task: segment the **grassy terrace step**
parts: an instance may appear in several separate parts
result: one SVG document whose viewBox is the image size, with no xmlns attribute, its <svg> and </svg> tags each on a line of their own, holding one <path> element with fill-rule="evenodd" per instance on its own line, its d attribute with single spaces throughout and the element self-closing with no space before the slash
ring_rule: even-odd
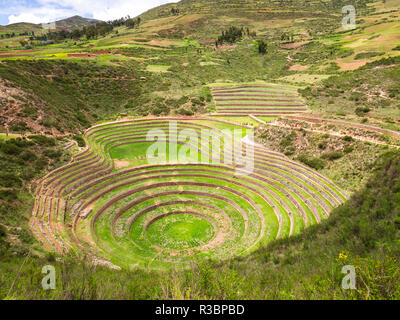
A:
<svg viewBox="0 0 400 320">
<path fill-rule="evenodd" d="M 298 207 L 296 200 L 298 197 L 292 195 L 286 192 L 280 187 L 275 185 L 266 179 L 265 179 L 252 175 L 251 179 L 244 179 L 246 178 L 239 179 L 241 183 L 245 182 L 251 188 L 257 188 L 259 193 L 262 194 L 268 186 L 268 194 L 266 194 L 267 200 L 270 203 L 279 203 L 281 197 L 287 194 L 287 198 L 290 202 L 288 206 L 285 202 L 281 203 L 286 211 L 290 211 L 290 207 L 296 210 L 297 207 L 303 213 L 305 211 Z M 190 172 L 193 176 L 204 177 L 204 173 L 211 174 L 216 179 L 228 182 L 237 180 L 233 174 L 228 174 L 223 171 L 217 171 L 211 170 L 206 167 L 204 169 L 176 168 L 181 173 L 178 177 L 184 176 L 189 177 L 188 172 Z M 121 186 L 127 184 L 121 182 L 129 178 L 138 177 L 140 174 L 134 174 L 127 176 L 122 176 L 114 182 Z M 172 167 L 167 169 L 151 171 L 157 176 L 150 177 L 149 179 L 158 178 L 160 174 L 171 172 Z M 313 208 L 310 202 L 304 199 L 303 207 L 308 211 L 307 213 L 311 215 L 311 213 L 306 206 L 305 203 L 309 204 Z M 106 186 L 104 184 L 97 189 L 93 191 L 98 196 L 98 192 Z M 319 213 L 314 209 L 313 212 L 319 221 Z M 89 202 L 97 199 L 92 198 L 87 201 L 84 207 L 91 203 Z M 256 181 L 256 179 L 263 181 L 263 183 Z M 134 182 L 139 180 L 130 180 Z M 110 185 L 113 182 L 109 181 Z"/>
<path fill-rule="evenodd" d="M 265 111 L 272 110 L 276 112 L 295 111 L 299 112 L 302 111 L 306 111 L 306 108 L 302 108 L 296 107 L 294 108 L 290 106 L 273 106 L 269 105 L 262 108 L 258 107 L 251 106 L 247 106 L 237 107 L 233 105 L 229 106 L 231 107 L 217 107 L 217 111 L 221 112 L 225 112 L 234 111 L 256 113 Z"/>
<path fill-rule="evenodd" d="M 126 139 L 129 141 L 134 137 L 138 139 L 145 139 L 145 136 L 141 134 L 138 133 L 143 132 L 137 128 L 132 132 L 136 132 L 139 134 L 132 135 L 128 135 L 129 138 Z M 277 159 L 276 156 L 275 159 L 281 160 L 279 161 L 284 162 L 289 161 L 285 158 L 279 157 Z M 189 128 L 187 127 L 193 128 L 193 126 L 189 126 L 186 124 L 179 127 L 180 128 Z M 158 126 L 165 128 L 165 122 L 158 122 L 161 124 Z M 265 155 L 265 150 L 262 150 L 257 153 Z M 116 135 L 121 137 L 121 133 L 116 134 Z M 302 166 L 302 168 L 308 170 L 305 166 Z M 144 127 L 149 128 L 151 127 L 147 125 Z M 115 136 L 115 134 L 111 135 L 109 136 Z M 123 129 L 119 128 L 118 131 Z M 125 135 L 122 136 L 126 137 Z M 204 126 L 201 127 L 204 128 Z M 130 129 L 129 132 L 131 132 Z M 218 134 L 218 132 L 215 133 Z"/>
<path fill-rule="evenodd" d="M 308 227 L 325 219 L 333 208 L 345 200 L 344 193 L 321 175 L 305 166 L 291 161 L 282 155 L 260 147 L 254 148 L 254 167 L 252 171 L 240 171 L 240 162 L 245 160 L 240 152 L 233 147 L 238 143 L 237 138 L 232 139 L 224 129 L 244 129 L 231 123 L 208 119 L 189 119 L 161 118 L 110 123 L 93 127 L 84 134 L 89 148 L 74 158 L 74 162 L 47 175 L 37 190 L 31 226 L 36 236 L 44 243 L 46 249 L 62 253 L 72 250 L 81 254 L 99 256 L 117 265 L 129 268 L 144 267 L 157 269 L 168 268 L 172 266 L 185 267 L 194 258 L 208 258 L 223 259 L 236 255 L 244 255 L 276 239 L 298 234 Z M 147 164 L 146 151 L 152 143 L 145 138 L 150 129 L 165 131 L 165 137 L 157 141 L 169 142 L 165 159 L 169 160 L 169 149 L 174 147 L 178 151 L 192 152 L 190 163 L 163 163 Z M 221 143 L 219 149 L 211 150 L 202 143 L 193 143 L 193 139 L 205 129 Z M 186 130 L 188 140 L 172 142 L 175 135 Z M 223 160 L 227 157 L 235 160 L 234 164 L 212 163 L 218 157 Z M 116 162 L 132 163 L 132 167 L 115 169 Z M 171 121 L 176 122 L 176 127 L 170 132 Z M 278 89 L 261 87 L 264 91 Z"/>
<path fill-rule="evenodd" d="M 257 111 L 253 110 L 247 111 L 231 111 L 227 110 L 229 111 L 221 111 L 218 113 L 211 114 L 211 116 L 216 117 L 214 116 L 229 117 L 240 117 L 247 116 L 250 114 L 256 116 L 270 116 L 291 115 L 295 115 L 301 113 L 298 111 Z"/>
<path fill-rule="evenodd" d="M 232 85 L 227 85 L 216 87 L 212 87 L 212 90 L 219 91 L 232 90 L 255 89 L 269 91 L 279 91 L 292 92 L 296 92 L 296 88 L 284 86 L 266 85 L 249 84 L 247 85 L 238 85 L 230 86 Z"/>
<path fill-rule="evenodd" d="M 236 93 L 221 93 L 213 92 L 213 97 L 231 97 L 235 98 L 240 97 L 252 97 L 273 98 L 292 98 L 299 97 L 295 94 L 290 94 L 284 93 L 280 94 L 279 92 L 267 92 L 263 94 L 255 93 L 249 93 L 243 92 L 245 93 L 240 92 Z"/>
<path fill-rule="evenodd" d="M 301 101 L 295 89 L 283 86 L 256 84 L 249 84 L 245 85 L 233 85 L 217 86 L 212 89 L 212 95 L 215 102 L 217 113 L 228 116 L 255 114 L 256 115 L 276 115 L 301 113 L 306 111 L 306 107 Z"/>
<path fill-rule="evenodd" d="M 285 96 L 280 96 L 283 98 L 277 97 L 273 97 L 267 98 L 261 99 L 263 98 L 240 98 L 240 99 L 235 97 L 225 98 L 219 98 L 214 97 L 214 100 L 218 102 L 221 101 L 226 101 L 235 102 L 246 101 L 253 102 L 255 103 L 260 101 L 265 102 L 291 102 L 294 100 L 292 99 L 285 99 Z"/>
<path fill-rule="evenodd" d="M 286 103 L 219 103 L 221 104 L 217 104 L 217 109 L 225 109 L 222 107 L 230 107 L 237 107 L 248 108 L 259 109 L 263 110 L 265 108 L 259 108 L 262 107 L 269 107 L 273 108 L 280 107 L 295 107 L 304 106 L 303 104 L 297 103 L 290 103 L 292 104 Z M 239 109 L 241 108 L 236 108 Z"/>
</svg>

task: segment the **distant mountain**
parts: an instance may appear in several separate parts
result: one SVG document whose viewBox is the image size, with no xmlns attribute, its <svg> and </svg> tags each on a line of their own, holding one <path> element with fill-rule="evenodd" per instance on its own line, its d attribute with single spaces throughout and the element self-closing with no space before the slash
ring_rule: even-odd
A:
<svg viewBox="0 0 400 320">
<path fill-rule="evenodd" d="M 275 10 L 274 15 L 278 13 L 282 15 L 286 15 L 290 17 L 292 13 L 306 12 L 310 13 L 321 12 L 327 13 L 333 9 L 341 8 L 346 4 L 346 0 L 325 1 L 297 0 L 182 0 L 176 3 L 170 3 L 153 8 L 142 14 L 143 17 L 149 19 L 174 15 L 173 9 L 178 9 L 180 14 L 200 14 L 215 15 L 222 14 L 226 16 L 242 17 L 244 15 L 248 15 L 252 17 L 263 16 L 268 16 L 269 10 Z M 357 3 L 364 4 L 373 0 L 356 0 Z"/>
<path fill-rule="evenodd" d="M 85 18 L 76 15 L 72 17 L 57 21 L 56 22 L 56 28 L 59 30 L 66 30 L 71 31 L 75 29 L 79 29 L 101 22 L 100 20 Z M 12 24 L 5 26 L 0 26 L 0 33 L 18 33 L 16 34 L 30 32 L 34 31 L 35 33 L 39 32 L 43 29 L 41 24 L 25 23 L 21 22 L 23 23 L 18 23 Z"/>
<path fill-rule="evenodd" d="M 296 33 L 319 32 L 332 32 L 336 27 L 342 16 L 342 7 L 347 4 L 346 0 L 319 1 L 307 0 L 183 0 L 179 2 L 162 5 L 149 10 L 140 16 L 142 20 L 146 22 L 153 20 L 151 24 L 152 32 L 164 37 L 179 38 L 191 36 L 200 39 L 213 39 L 225 29 L 233 25 L 247 27 L 252 30 L 258 31 L 258 34 L 267 35 L 279 26 L 285 27 L 285 21 L 308 21 L 303 26 L 303 30 L 296 30 Z M 358 12 L 373 0 L 354 0 L 357 4 Z"/>
<path fill-rule="evenodd" d="M 42 29 L 41 25 L 37 24 L 29 23 L 14 23 L 16 24 L 12 24 L 5 26 L 0 26 L 0 33 L 17 33 L 17 34 L 26 32 L 30 32 L 35 31 L 33 32 L 38 32 Z"/>
<path fill-rule="evenodd" d="M 101 22 L 100 20 L 85 18 L 76 15 L 72 17 L 65 19 L 57 21 L 56 24 L 57 29 L 71 31 L 75 29 L 79 29 Z"/>
</svg>

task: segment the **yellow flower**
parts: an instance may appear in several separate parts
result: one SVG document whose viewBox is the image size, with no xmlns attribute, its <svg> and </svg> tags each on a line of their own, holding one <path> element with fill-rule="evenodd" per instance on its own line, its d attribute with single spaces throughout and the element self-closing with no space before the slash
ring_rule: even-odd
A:
<svg viewBox="0 0 400 320">
<path fill-rule="evenodd" d="M 343 252 L 339 254 L 339 259 L 342 260 L 346 260 L 347 259 L 347 255 Z"/>
</svg>

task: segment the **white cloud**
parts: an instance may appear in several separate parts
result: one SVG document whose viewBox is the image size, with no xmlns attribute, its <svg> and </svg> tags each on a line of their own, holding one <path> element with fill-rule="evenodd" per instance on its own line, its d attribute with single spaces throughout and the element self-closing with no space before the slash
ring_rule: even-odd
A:
<svg viewBox="0 0 400 320">
<path fill-rule="evenodd" d="M 128 15 L 134 17 L 152 8 L 162 4 L 173 2 L 178 2 L 178 0 L 93 0 L 36 0 L 38 8 L 27 8 L 21 7 L 14 9 L 16 13 L 9 16 L 9 23 L 24 22 L 28 22 L 37 23 L 53 21 L 75 15 L 79 15 L 107 21 L 107 20 L 116 19 Z"/>
<path fill-rule="evenodd" d="M 34 8 L 26 10 L 21 10 L 21 12 L 16 14 L 11 15 L 8 17 L 9 23 L 27 22 L 36 23 L 36 24 L 49 22 L 68 17 L 74 15 L 75 13 L 74 11 L 65 9 L 57 8 L 49 8 L 42 7 L 40 8 Z"/>
</svg>

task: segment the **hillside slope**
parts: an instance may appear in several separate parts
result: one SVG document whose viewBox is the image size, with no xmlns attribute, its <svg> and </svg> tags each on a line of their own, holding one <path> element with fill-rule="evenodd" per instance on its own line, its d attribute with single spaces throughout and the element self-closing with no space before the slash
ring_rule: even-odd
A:
<svg viewBox="0 0 400 320">
<path fill-rule="evenodd" d="M 77 15 L 72 17 L 61 20 L 56 21 L 56 26 L 58 30 L 64 30 L 71 31 L 75 29 L 82 29 L 83 27 L 87 27 L 91 25 L 93 25 L 101 21 L 100 20 L 81 17 Z"/>
<path fill-rule="evenodd" d="M 38 32 L 42 29 L 41 25 L 30 23 L 14 23 L 16 24 L 11 24 L 4 26 L 0 26 L 0 33 L 13 33 L 13 32 L 17 34 L 29 32 Z"/>
<path fill-rule="evenodd" d="M 53 256 L 48 256 L 47 261 L 55 265 L 62 284 L 50 292 L 37 290 L 42 277 L 40 270 L 46 260 L 35 257 L 25 257 L 28 251 L 20 251 L 20 255 L 10 257 L 10 248 L 6 236 L 18 232 L 2 228 L 0 243 L 0 253 L 3 274 L 0 298 L 17 299 L 172 299 L 353 299 L 400 299 L 400 280 L 398 270 L 400 255 L 398 243 L 400 239 L 400 155 L 396 153 L 389 153 L 377 160 L 374 176 L 360 193 L 352 197 L 349 202 L 334 211 L 331 218 L 320 225 L 311 228 L 299 236 L 278 242 L 260 250 L 246 258 L 235 259 L 220 263 L 197 264 L 193 261 L 193 269 L 186 271 L 174 271 L 169 273 L 138 271 L 133 272 L 117 271 L 99 267 L 94 268 L 67 258 L 63 259 L 63 263 L 55 262 Z M 341 290 L 341 282 L 344 276 L 341 272 L 344 265 L 354 265 L 357 276 L 357 290 Z M 19 268 L 20 274 L 13 287 L 14 276 Z"/>
<path fill-rule="evenodd" d="M 56 26 L 58 30 L 64 30 L 71 31 L 75 29 L 80 29 L 100 22 L 100 20 L 85 18 L 78 16 L 75 16 L 56 21 Z M 21 23 L 10 24 L 5 26 L 0 26 L 0 33 L 14 33 L 18 34 L 23 33 L 29 33 L 33 32 L 37 33 L 43 31 L 42 24 L 26 23 L 23 22 Z"/>
</svg>

